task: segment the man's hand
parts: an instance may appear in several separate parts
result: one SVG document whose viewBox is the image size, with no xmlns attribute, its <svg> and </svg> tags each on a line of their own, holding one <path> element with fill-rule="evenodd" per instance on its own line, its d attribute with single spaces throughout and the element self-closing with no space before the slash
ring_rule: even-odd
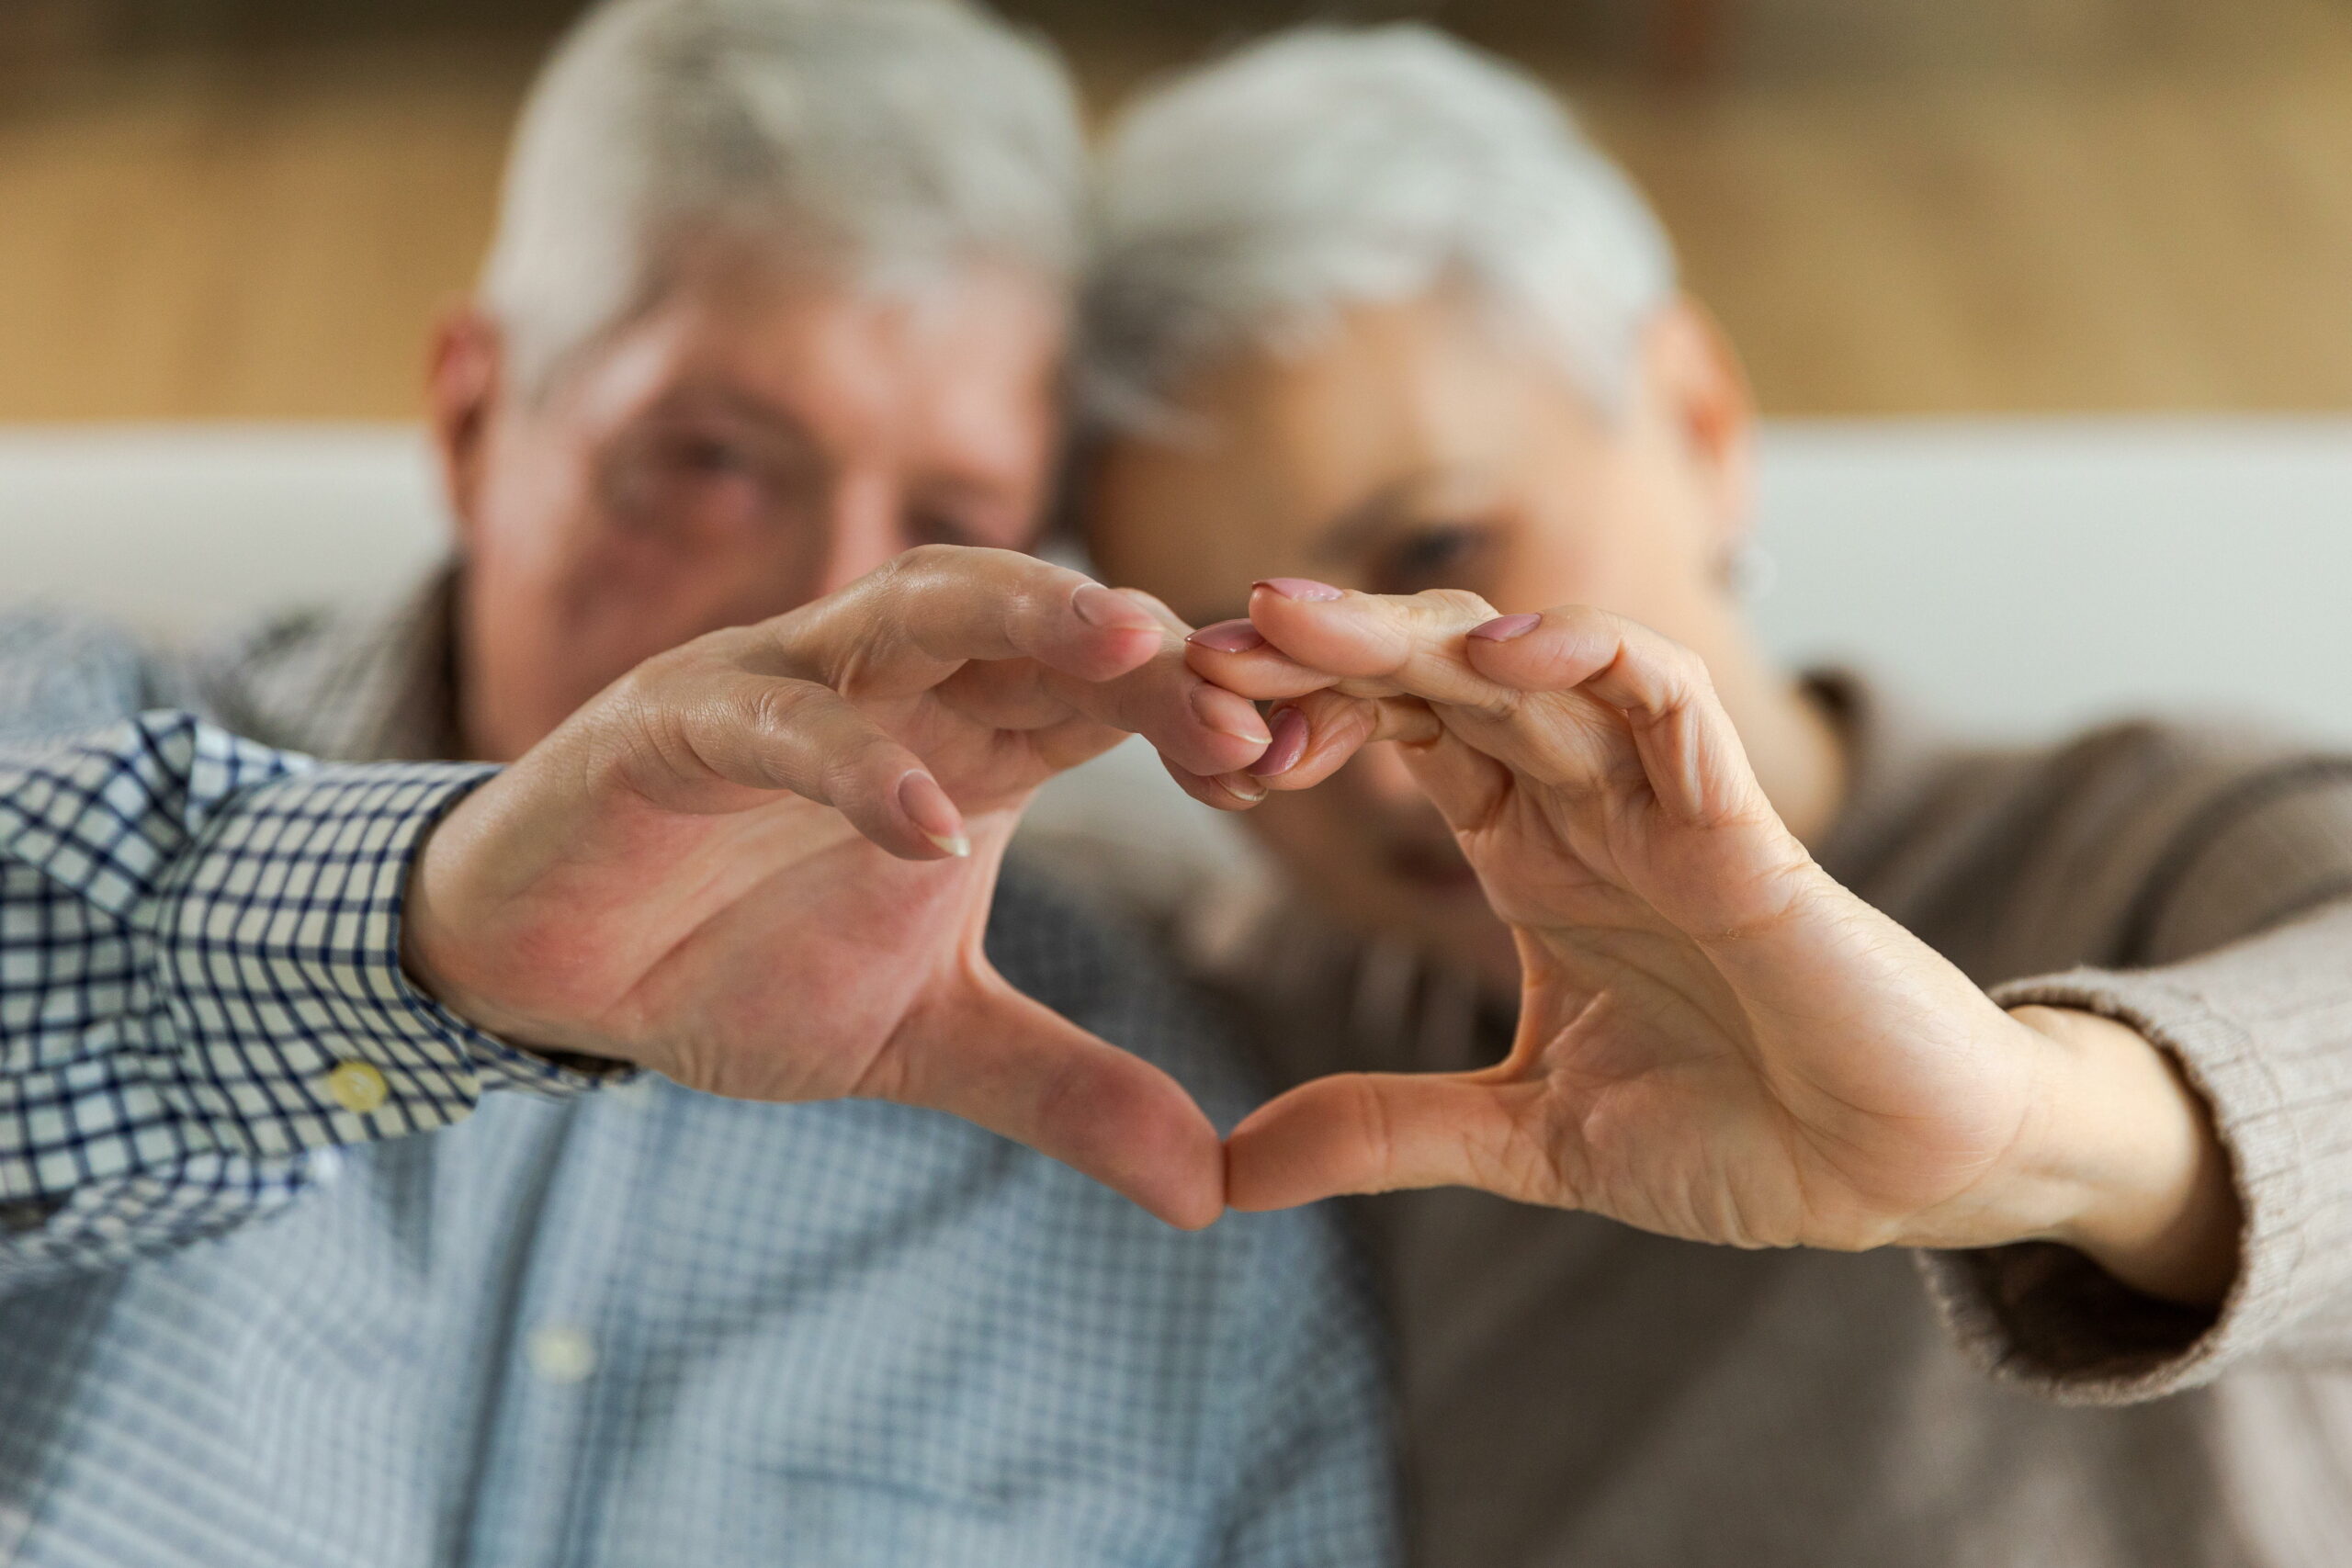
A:
<svg viewBox="0 0 2352 1568">
<path fill-rule="evenodd" d="M 1424 1077 L 1345 1075 L 1306 1085 L 1252 1115 L 1229 1143 L 1229 1197 L 1238 1208 L 1280 1207 L 1338 1192 L 1465 1183 L 1531 1201 L 1589 1210 L 1669 1235 L 1747 1247 L 1983 1246 L 2037 1236 L 2073 1242 L 2137 1287 L 2193 1301 L 2216 1299 L 2234 1269 L 2234 1199 L 2203 1110 L 2155 1050 L 2120 1024 L 2039 1009 L 2007 1014 L 1947 960 L 1826 876 L 1770 807 L 1698 658 L 1636 625 L 1585 608 L 1500 618 L 1468 593 L 1382 599 L 1292 581 L 1258 588 L 1250 618 L 1266 645 L 1234 654 L 1194 642 L 1193 666 L 1229 690 L 1300 708 L 1312 732 L 1301 753 L 1295 722 L 1274 715 L 1276 789 L 1310 786 L 1369 739 L 1397 739 L 1516 936 L 1525 976 L 1520 1031 L 1508 1061 L 1482 1073 Z"/>
<path fill-rule="evenodd" d="M 1044 780 L 1139 730 L 1182 768 L 1227 773 L 1257 758 L 1270 738 L 1253 705 L 1190 672 L 1164 613 L 1058 568 L 1011 552 L 936 547 L 914 551 L 840 592 L 763 625 L 714 634 L 645 663 L 457 807 L 428 839 L 412 877 L 402 956 L 416 981 L 465 1019 L 521 1044 L 627 1060 L 710 1093 L 772 1101 L 873 1096 L 954 1112 L 1077 1167 L 1177 1225 L 1205 1225 L 1223 1209 L 1222 1149 L 1207 1119 L 1172 1078 L 1013 991 L 985 960 L 981 942 L 999 863 L 1023 804 Z"/>
</svg>

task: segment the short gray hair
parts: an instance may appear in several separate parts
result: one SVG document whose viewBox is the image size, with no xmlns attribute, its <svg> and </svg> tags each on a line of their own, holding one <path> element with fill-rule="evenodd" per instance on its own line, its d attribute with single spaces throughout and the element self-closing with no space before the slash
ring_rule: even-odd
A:
<svg viewBox="0 0 2352 1568">
<path fill-rule="evenodd" d="M 1070 82 L 1052 51 L 960 0 L 611 0 L 592 12 L 559 47 L 535 85 L 516 135 L 481 295 L 508 333 L 518 382 L 536 389 L 575 350 L 659 297 L 682 241 L 718 232 L 780 245 L 792 260 L 860 286 L 909 287 L 957 264 L 990 259 L 1033 269 L 1060 288 L 1080 261 L 1085 152 Z"/>
<path fill-rule="evenodd" d="M 1096 265 L 1087 291 L 1085 396 L 1092 418 L 1114 428 L 1148 430 L 1168 419 L 1167 393 L 1182 375 L 1224 352 L 1297 344 L 1345 305 L 1406 299 L 1452 282 L 1519 330 L 1546 333 L 1575 384 L 1606 411 L 1623 405 L 1643 323 L 1676 288 L 1671 248 L 1656 219 L 1622 173 L 1579 133 L 1563 105 L 1533 78 L 1421 24 L 1399 24 L 1366 29 L 1307 27 L 1279 35 L 1138 99 L 1115 122 L 1102 165 Z"/>
</svg>

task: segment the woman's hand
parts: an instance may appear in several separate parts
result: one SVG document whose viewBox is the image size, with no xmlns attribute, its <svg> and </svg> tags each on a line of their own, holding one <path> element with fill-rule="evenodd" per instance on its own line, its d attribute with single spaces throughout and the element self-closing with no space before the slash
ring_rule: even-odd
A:
<svg viewBox="0 0 2352 1568">
<path fill-rule="evenodd" d="M 1469 593 L 1382 599 L 1294 581 L 1259 586 L 1250 618 L 1264 645 L 1232 652 L 1195 640 L 1192 666 L 1230 691 L 1298 709 L 1306 725 L 1273 713 L 1272 788 L 1308 787 L 1368 740 L 1397 740 L 1517 938 L 1525 979 L 1520 1030 L 1509 1060 L 1481 1073 L 1424 1077 L 1344 1075 L 1303 1086 L 1254 1114 L 1229 1140 L 1229 1200 L 1239 1208 L 1280 1207 L 1338 1192 L 1465 1183 L 1530 1201 L 1589 1210 L 1668 1235 L 1747 1247 L 1983 1246 L 2037 1236 L 2073 1242 L 2139 1287 L 2190 1299 L 2216 1297 L 2234 1267 L 2233 1198 L 2200 1106 L 2157 1052 L 2123 1026 L 2077 1014 L 2004 1012 L 1949 962 L 1828 877 L 1772 810 L 1696 656 L 1632 623 L 1587 608 L 1503 617 Z"/>
<path fill-rule="evenodd" d="M 643 664 L 454 810 L 427 840 L 412 876 L 403 954 L 413 978 L 461 1016 L 515 1043 L 633 1061 L 709 1093 L 775 1101 L 870 1095 L 951 1111 L 1064 1159 L 1178 1224 L 1205 1224 L 1224 1210 L 1222 1151 L 1211 1124 L 1174 1079 L 1016 993 L 987 963 L 981 942 L 1001 856 L 1023 807 L 1042 781 L 1140 730 L 1179 766 L 1212 773 L 1253 761 L 1270 738 L 1255 708 L 1185 668 L 1179 626 L 1154 606 L 1012 552 L 939 547 L 913 551 L 849 588 L 771 622 L 708 636 Z"/>
</svg>

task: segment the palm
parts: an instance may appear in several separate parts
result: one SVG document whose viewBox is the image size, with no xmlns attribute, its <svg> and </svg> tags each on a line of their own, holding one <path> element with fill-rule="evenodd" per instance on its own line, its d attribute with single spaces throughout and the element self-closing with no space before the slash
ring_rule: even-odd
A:
<svg viewBox="0 0 2352 1568">
<path fill-rule="evenodd" d="M 545 909 L 576 921 L 582 905 L 602 909 L 600 934 L 612 945 L 605 962 L 585 967 L 602 994 L 579 999 L 621 1033 L 663 1030 L 673 1038 L 673 1077 L 734 1099 L 799 1100 L 886 1092 L 926 1039 L 922 1021 L 958 1016 L 1008 998 L 981 948 L 1001 852 L 1035 788 L 1069 760 L 1041 753 L 1033 734 L 975 723 L 927 694 L 869 709 L 880 728 L 908 743 L 962 808 L 971 856 L 910 863 L 878 848 L 829 807 L 792 796 L 725 816 L 692 816 L 626 829 L 634 851 L 597 865 L 594 886 L 549 891 Z M 778 1019 L 825 1018 L 822 1054 L 775 1051 Z M 683 892 L 656 923 L 645 922 L 643 891 L 658 875 Z M 1085 743 L 1096 749 L 1120 737 L 1106 729 Z"/>
</svg>

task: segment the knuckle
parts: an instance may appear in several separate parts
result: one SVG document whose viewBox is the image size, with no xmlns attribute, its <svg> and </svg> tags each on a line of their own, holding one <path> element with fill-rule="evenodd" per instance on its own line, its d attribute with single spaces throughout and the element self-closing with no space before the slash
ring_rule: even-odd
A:
<svg viewBox="0 0 2352 1568">
<path fill-rule="evenodd" d="M 896 576 L 926 582 L 967 567 L 979 552 L 969 547 L 939 543 L 931 543 L 913 547 L 896 557 L 885 567 Z"/>
<path fill-rule="evenodd" d="M 681 664 L 692 666 L 730 666 L 739 664 L 752 655 L 764 637 L 759 626 L 725 627 L 703 634 L 670 651 Z"/>
<path fill-rule="evenodd" d="M 749 720 L 759 731 L 775 736 L 797 735 L 812 724 L 821 688 L 798 681 L 763 681 L 747 695 L 746 705 Z"/>
<path fill-rule="evenodd" d="M 1416 596 L 1417 606 L 1430 618 L 1443 626 L 1464 623 L 1476 624 L 1494 618 L 1496 613 L 1490 604 L 1476 592 L 1460 589 L 1436 589 L 1425 591 Z"/>
<path fill-rule="evenodd" d="M 1687 702 L 1712 689 L 1712 675 L 1703 659 L 1696 652 L 1679 644 L 1668 644 L 1671 650 L 1667 665 L 1677 701 Z"/>
<path fill-rule="evenodd" d="M 882 788 L 880 774 L 889 770 L 889 763 L 897 749 L 877 735 L 868 734 L 852 739 L 821 760 L 819 769 L 826 798 L 840 808 L 848 809 L 874 797 L 878 798 Z"/>
</svg>

